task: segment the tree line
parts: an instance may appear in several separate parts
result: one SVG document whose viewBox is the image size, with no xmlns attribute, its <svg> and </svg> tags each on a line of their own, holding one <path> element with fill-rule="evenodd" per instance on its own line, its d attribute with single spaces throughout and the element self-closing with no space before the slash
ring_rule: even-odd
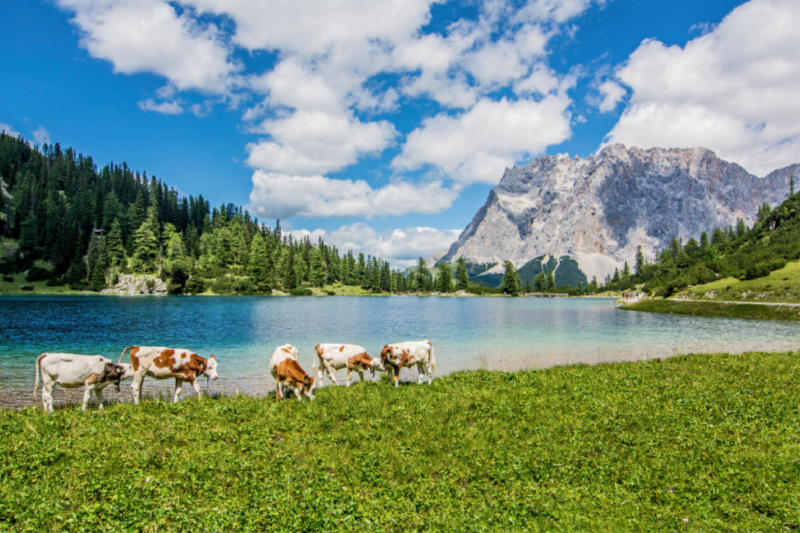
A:
<svg viewBox="0 0 800 533">
<path fill-rule="evenodd" d="M 268 294 L 274 289 L 305 292 L 307 286 L 320 287 L 337 282 L 377 292 L 408 290 L 417 286 L 383 259 L 349 251 L 343 254 L 320 239 L 313 243 L 309 238 L 296 239 L 282 232 L 279 221 L 271 229 L 233 203 L 213 208 L 203 197 L 183 196 L 158 178 L 134 171 L 125 164 L 109 164 L 99 170 L 91 158 L 56 145 L 32 146 L 22 138 L 0 134 L 0 235 L 17 241 L 16 247 L 4 246 L 0 253 L 0 273 L 27 272 L 27 281 L 47 281 L 48 285 L 68 284 L 75 289 L 100 290 L 114 284 L 122 274 L 152 274 L 167 282 L 170 294 L 197 293 L 210 289 L 219 294 Z"/>
</svg>

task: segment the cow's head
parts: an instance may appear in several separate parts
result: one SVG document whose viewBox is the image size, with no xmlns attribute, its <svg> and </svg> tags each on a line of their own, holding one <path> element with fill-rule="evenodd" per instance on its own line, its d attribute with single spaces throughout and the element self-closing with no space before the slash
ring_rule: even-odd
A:
<svg viewBox="0 0 800 533">
<path fill-rule="evenodd" d="M 118 371 L 121 375 L 120 376 L 120 380 L 131 378 L 134 376 L 134 371 L 131 363 L 121 363 L 115 365 L 118 367 Z"/>
<path fill-rule="evenodd" d="M 217 363 L 216 359 L 214 355 L 210 355 L 206 362 L 205 368 L 202 373 L 212 380 L 216 380 L 218 377 L 216 369 L 217 369 Z"/>
<path fill-rule="evenodd" d="M 375 371 L 386 372 L 386 369 L 382 363 L 380 358 L 376 357 L 372 357 L 370 361 L 369 367 L 373 377 L 375 372 Z"/>
<path fill-rule="evenodd" d="M 305 375 L 303 382 L 302 392 L 308 397 L 313 400 L 314 398 L 313 390 L 316 388 L 316 382 L 315 378 Z"/>
<path fill-rule="evenodd" d="M 393 349 L 390 345 L 385 345 L 381 352 L 380 361 L 382 365 L 390 364 L 394 364 L 392 360 L 393 353 Z"/>
</svg>

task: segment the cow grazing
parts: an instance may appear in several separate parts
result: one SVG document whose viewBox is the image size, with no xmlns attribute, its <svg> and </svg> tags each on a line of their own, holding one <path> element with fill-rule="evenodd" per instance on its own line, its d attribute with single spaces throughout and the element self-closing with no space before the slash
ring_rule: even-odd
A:
<svg viewBox="0 0 800 533">
<path fill-rule="evenodd" d="M 205 375 L 208 379 L 214 380 L 218 379 L 217 370 L 217 362 L 214 355 L 210 355 L 208 359 L 201 357 L 189 350 L 177 348 L 128 346 L 124 349 L 120 358 L 120 363 L 124 357 L 126 351 L 130 350 L 130 357 L 134 375 L 132 387 L 134 403 L 138 405 L 141 398 L 141 387 L 146 375 L 158 379 L 164 379 L 175 378 L 174 402 L 177 404 L 183 382 L 189 382 L 200 397 L 202 395 L 200 386 L 197 380 L 201 375 Z"/>
<path fill-rule="evenodd" d="M 432 373 L 436 367 L 433 347 L 429 340 L 421 341 L 406 342 L 385 345 L 381 353 L 381 361 L 390 373 L 389 366 L 394 370 L 394 382 L 396 388 L 398 386 L 401 368 L 417 365 L 419 375 L 417 383 L 422 384 L 423 374 L 427 376 L 429 385 L 432 381 Z"/>
<path fill-rule="evenodd" d="M 371 371 L 374 377 L 375 370 L 386 371 L 378 358 L 369 356 L 363 347 L 356 345 L 328 344 L 318 344 L 315 348 L 315 357 L 312 367 L 312 371 L 317 369 L 317 382 L 322 384 L 323 368 L 334 385 L 338 383 L 333 372 L 347 367 L 347 387 L 351 382 L 351 375 L 353 371 L 357 371 L 363 383 L 363 372 L 367 370 Z"/>
<path fill-rule="evenodd" d="M 297 361 L 298 354 L 297 349 L 288 344 L 277 348 L 271 357 L 269 365 L 271 374 L 276 381 L 277 399 L 283 399 L 283 387 L 292 389 L 298 400 L 302 401 L 301 396 L 301 392 L 305 394 L 312 400 L 314 399 L 313 391 L 315 387 L 315 380 L 311 377 L 302 369 Z"/>
<path fill-rule="evenodd" d="M 52 393 L 55 383 L 67 388 L 85 387 L 82 405 L 82 409 L 86 411 L 88 402 L 93 391 L 99 403 L 98 408 L 103 409 L 102 390 L 111 383 L 115 383 L 118 393 L 121 380 L 134 376 L 130 365 L 115 364 L 110 360 L 98 355 L 84 355 L 60 353 L 43 353 L 37 358 L 34 397 L 38 390 L 40 369 L 42 378 L 42 395 L 43 409 L 49 413 L 53 413 L 53 402 Z"/>
</svg>

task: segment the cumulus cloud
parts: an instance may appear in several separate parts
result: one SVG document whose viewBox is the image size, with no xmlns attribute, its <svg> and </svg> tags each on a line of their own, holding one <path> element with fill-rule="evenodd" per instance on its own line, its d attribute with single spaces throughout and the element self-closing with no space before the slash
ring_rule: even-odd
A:
<svg viewBox="0 0 800 533">
<path fill-rule="evenodd" d="M 606 80 L 599 85 L 597 89 L 601 96 L 596 105 L 601 113 L 607 113 L 615 110 L 619 102 L 623 99 L 626 94 L 626 90 L 614 81 Z"/>
<path fill-rule="evenodd" d="M 504 168 L 511 166 L 524 155 L 540 153 L 549 145 L 560 143 L 570 136 L 570 114 L 567 109 L 571 101 L 564 94 L 551 95 L 540 100 L 496 101 L 483 99 L 469 111 L 458 116 L 452 116 L 443 113 L 424 121 L 421 127 L 410 133 L 401 153 L 392 162 L 393 167 L 399 170 L 413 170 L 431 164 L 462 184 L 477 182 L 495 184 L 500 180 Z"/>
<path fill-rule="evenodd" d="M 194 89 L 211 93 L 226 93 L 230 88 L 232 76 L 239 68 L 230 58 L 230 51 L 218 27 L 212 23 L 202 24 L 194 17 L 191 9 L 184 8 L 180 14 L 167 2 L 159 0 L 56 0 L 60 6 L 75 13 L 73 21 L 81 31 L 81 43 L 93 57 L 110 61 L 116 72 L 127 74 L 150 72 L 163 76 L 178 90 Z"/>
<path fill-rule="evenodd" d="M 250 210 L 262 217 L 287 219 L 298 215 L 309 217 L 368 217 L 399 216 L 410 213 L 435 214 L 448 209 L 457 197 L 457 193 L 445 187 L 438 181 L 416 184 L 398 180 L 378 189 L 373 189 L 366 181 L 333 179 L 322 176 L 297 176 L 259 171 L 253 174 L 253 190 L 250 195 Z"/>
<path fill-rule="evenodd" d="M 167 115 L 177 115 L 183 113 L 183 109 L 180 104 L 174 101 L 157 103 L 152 99 L 147 99 L 138 103 L 140 109 L 147 111 L 152 111 Z"/>
<path fill-rule="evenodd" d="M 800 37 L 796 30 L 800 24 L 800 4 L 792 0 L 753 0 L 734 10 L 713 30 L 687 43 L 685 47 L 667 46 L 656 40 L 645 40 L 616 73 L 618 80 L 632 90 L 630 101 L 619 121 L 608 135 L 607 141 L 643 147 L 708 147 L 722 158 L 739 163 L 749 171 L 759 175 L 800 160 Z"/>
<path fill-rule="evenodd" d="M 419 257 L 427 258 L 433 254 L 447 249 L 458 237 L 462 230 L 443 230 L 427 227 L 409 227 L 388 232 L 379 232 L 365 223 L 354 223 L 330 232 L 323 230 L 308 231 L 304 229 L 287 231 L 294 237 L 299 238 L 309 237 L 314 241 L 320 236 L 328 244 L 334 245 L 342 252 L 350 250 L 376 256 L 389 261 L 392 267 L 403 269 L 416 264 Z"/>
<path fill-rule="evenodd" d="M 14 137 L 18 137 L 20 134 L 17 130 L 13 128 L 13 127 L 3 123 L 0 123 L 0 131 L 2 131 L 6 133 L 4 134 Z"/>
<path fill-rule="evenodd" d="M 46 144 L 51 144 L 51 137 L 49 131 L 44 128 L 43 126 L 39 126 L 37 129 L 32 132 L 35 142 L 41 145 Z"/>
</svg>

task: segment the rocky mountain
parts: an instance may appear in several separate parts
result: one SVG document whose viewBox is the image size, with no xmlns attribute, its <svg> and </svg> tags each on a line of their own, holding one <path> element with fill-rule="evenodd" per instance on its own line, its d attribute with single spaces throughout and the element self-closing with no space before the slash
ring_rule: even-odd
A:
<svg viewBox="0 0 800 533">
<path fill-rule="evenodd" d="M 523 276 L 529 278 L 541 271 L 542 265 L 555 270 L 557 285 L 590 281 L 595 275 L 600 282 L 626 262 L 633 267 L 638 246 L 642 246 L 646 258 L 654 258 L 657 250 L 667 245 L 673 236 L 687 240 L 713 228 L 734 225 L 739 217 L 752 226 L 759 207 L 765 202 L 774 206 L 787 198 L 791 175 L 800 186 L 800 163 L 780 169 L 763 178 L 755 177 L 738 165 L 720 159 L 709 149 L 641 149 L 615 144 L 603 148 L 596 157 L 570 159 L 566 154 L 540 157 L 528 164 L 507 169 L 501 181 L 490 193 L 487 201 L 441 260 L 450 263 L 463 256 L 479 277 L 488 280 L 502 272 L 502 261 L 511 260 Z"/>
</svg>

